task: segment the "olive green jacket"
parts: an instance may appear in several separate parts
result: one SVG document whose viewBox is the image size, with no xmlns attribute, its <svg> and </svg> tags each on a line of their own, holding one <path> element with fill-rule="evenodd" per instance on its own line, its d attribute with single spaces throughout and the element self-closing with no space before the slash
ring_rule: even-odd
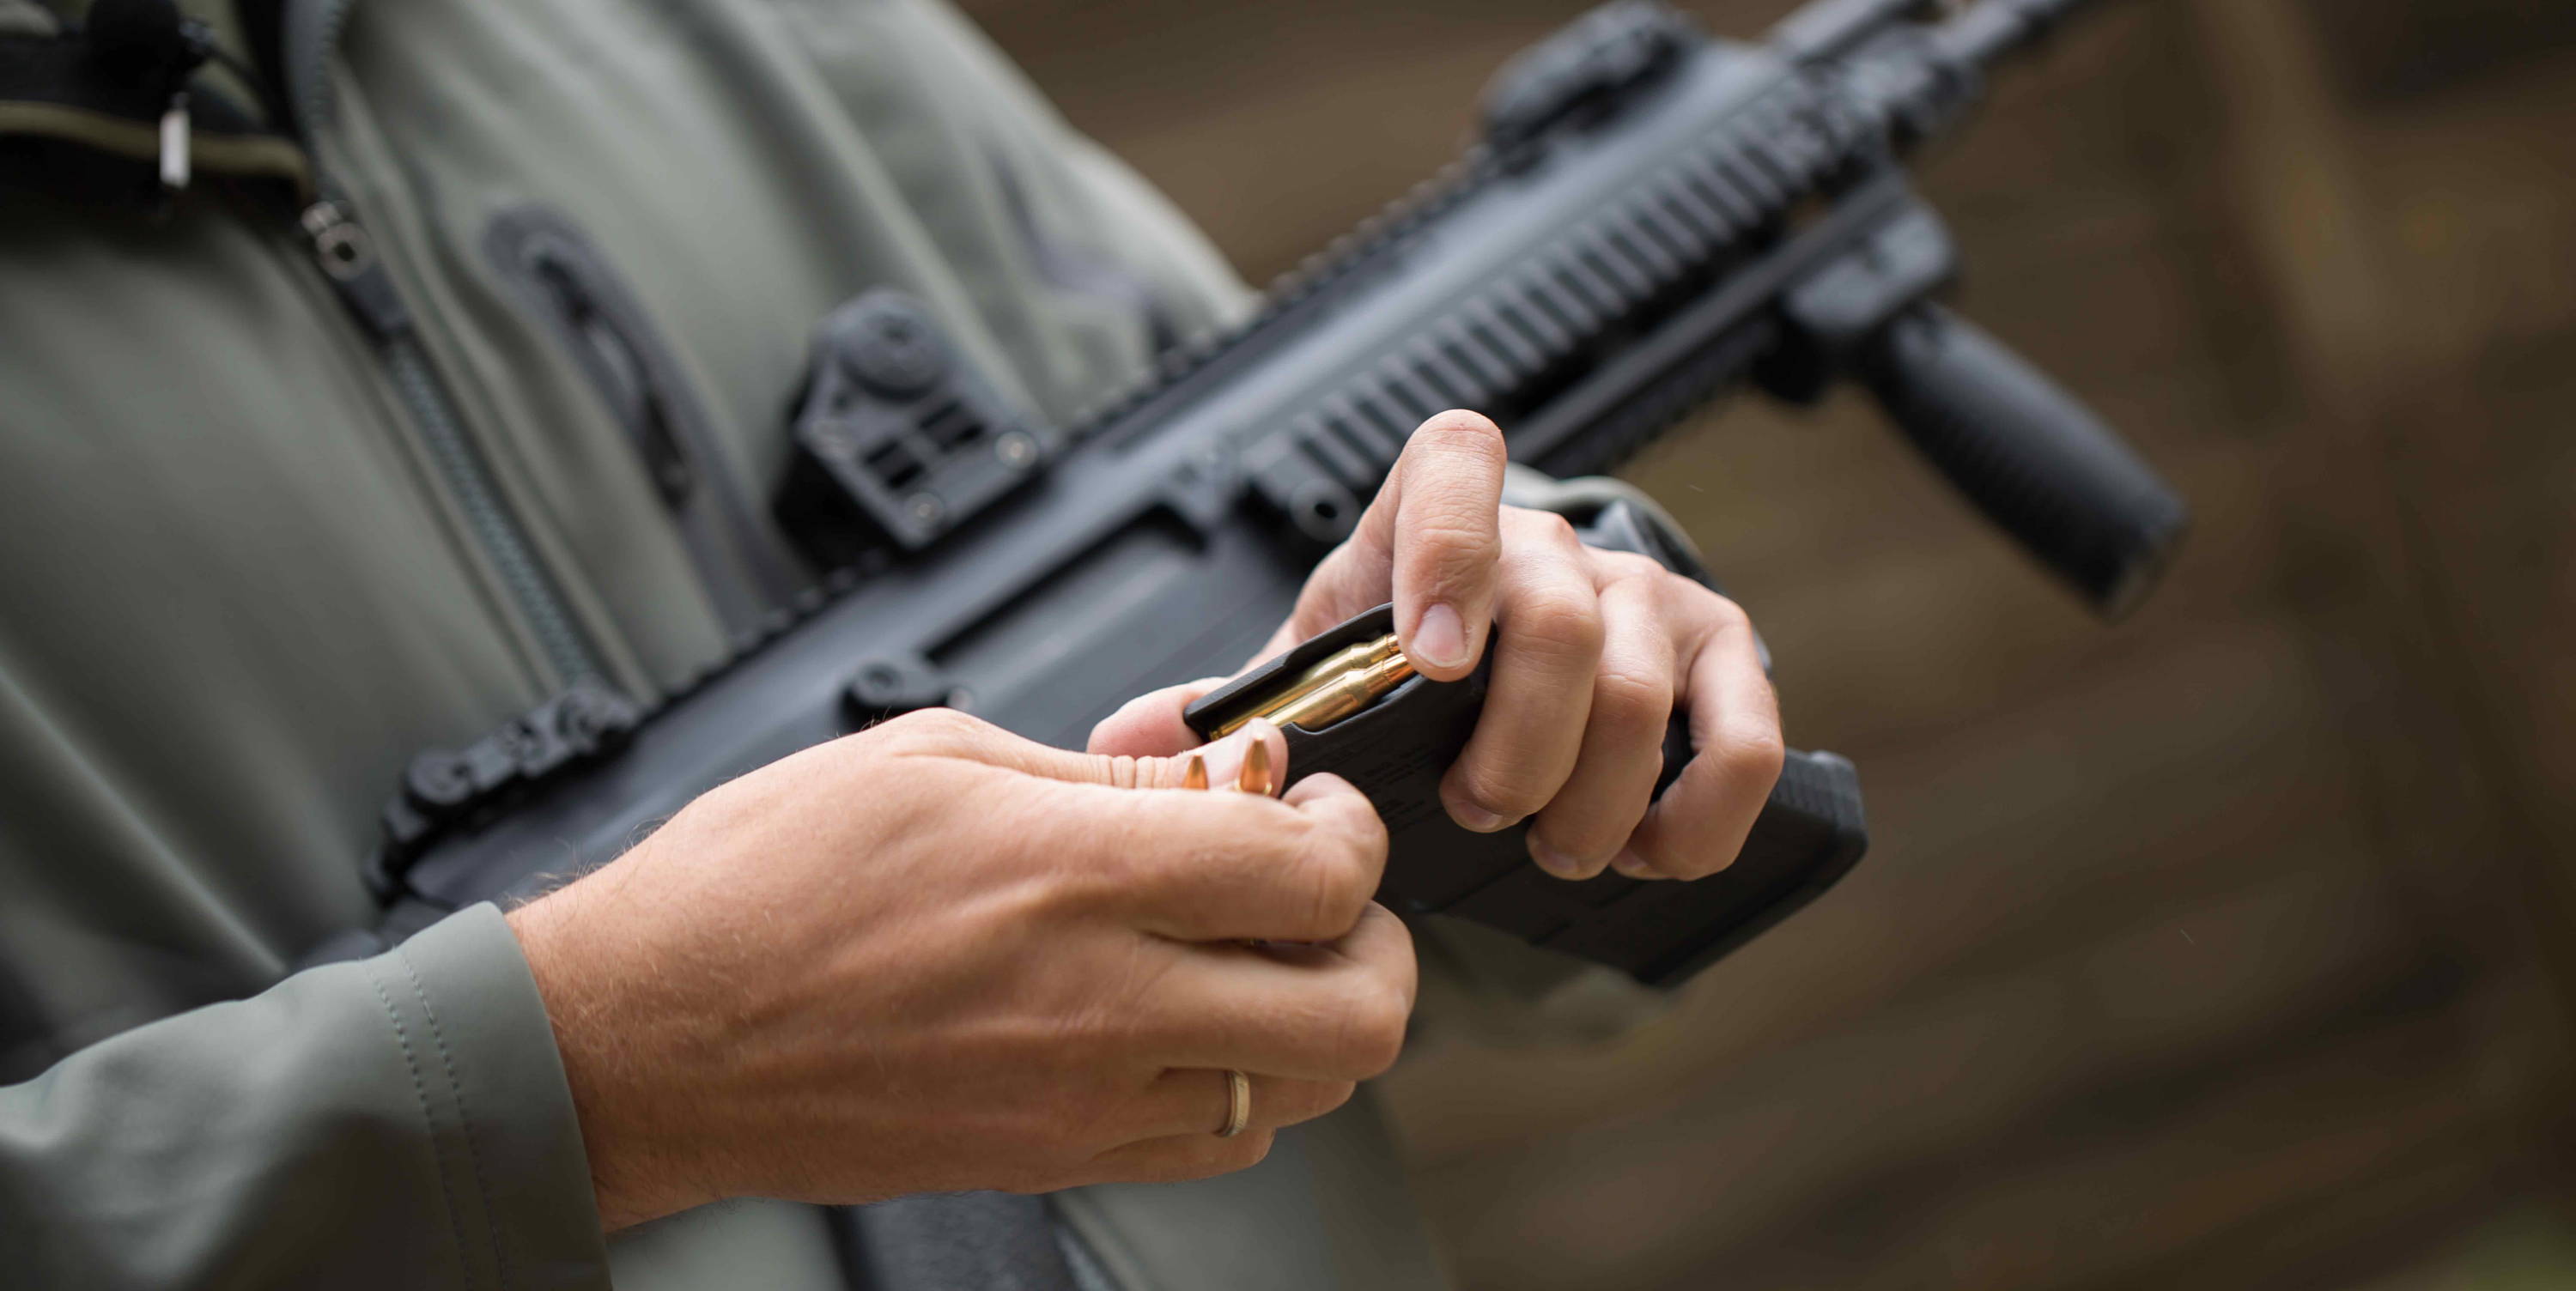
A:
<svg viewBox="0 0 2576 1291">
<path fill-rule="evenodd" d="M 410 752 L 465 743 L 589 669 L 647 695 L 718 659 L 742 611 L 739 588 L 788 567 L 762 503 L 783 466 L 784 418 L 816 320 L 867 288 L 895 284 L 930 304 L 960 343 L 1028 409 L 1064 418 L 1141 367 L 1155 338 L 1221 324 L 1246 298 L 1225 265 L 1149 189 L 1061 123 L 959 17 L 931 0 L 328 0 L 288 6 L 286 88 L 329 208 L 305 214 L 230 193 L 201 134 L 198 183 L 160 219 L 25 189 L 0 193 L 0 1074 L 0 1183 L 0 1280 L 12 1286 L 587 1287 L 638 1286 L 838 1286 L 819 1212 L 758 1201 L 707 1208 L 602 1244 L 575 1119 L 543 1011 L 512 936 L 490 906 L 463 911 L 380 958 L 289 973 L 299 953 L 375 915 L 357 865 Z M 1103 1269 L 1125 1286 L 1428 1286 L 1439 1282 L 1376 1125 L 1362 1111 L 1290 1140 L 1260 1171 L 1205 1186 L 1092 1190 L 1060 1203 Z M 629 422 L 633 389 L 602 390 L 599 354 L 510 253 L 533 230 L 565 241 L 683 443 L 693 510 L 669 504 Z M 315 258 L 362 258 L 400 298 L 405 317 L 362 324 Z M 0 0 L 0 36 L 53 30 L 32 0 Z"/>
</svg>

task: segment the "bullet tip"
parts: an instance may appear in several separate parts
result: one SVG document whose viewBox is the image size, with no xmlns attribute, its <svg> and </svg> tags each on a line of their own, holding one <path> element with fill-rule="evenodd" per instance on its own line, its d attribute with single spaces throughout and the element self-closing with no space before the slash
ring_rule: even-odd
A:
<svg viewBox="0 0 2576 1291">
<path fill-rule="evenodd" d="M 1269 723 L 1257 721 L 1252 728 L 1237 786 L 1240 791 L 1267 797 L 1275 790 L 1266 738 Z"/>
</svg>

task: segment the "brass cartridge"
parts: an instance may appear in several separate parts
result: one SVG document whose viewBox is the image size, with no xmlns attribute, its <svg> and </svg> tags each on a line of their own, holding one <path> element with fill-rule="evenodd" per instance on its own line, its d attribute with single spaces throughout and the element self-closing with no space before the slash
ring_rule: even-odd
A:
<svg viewBox="0 0 2576 1291">
<path fill-rule="evenodd" d="M 1348 647 L 1309 667 L 1280 692 L 1245 713 L 1220 725 L 1215 733 L 1220 738 L 1242 728 L 1256 717 L 1266 717 L 1279 725 L 1319 730 L 1363 709 L 1414 675 L 1414 668 L 1402 654 L 1394 633 L 1380 639 Z"/>
</svg>

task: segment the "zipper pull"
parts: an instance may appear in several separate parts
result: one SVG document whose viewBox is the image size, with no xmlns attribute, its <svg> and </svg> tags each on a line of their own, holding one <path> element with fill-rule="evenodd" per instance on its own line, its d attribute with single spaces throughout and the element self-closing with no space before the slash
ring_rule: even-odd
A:
<svg viewBox="0 0 2576 1291">
<path fill-rule="evenodd" d="M 316 201 L 301 213 L 299 223 L 321 267 L 335 280 L 345 281 L 367 272 L 373 265 L 372 243 L 367 231 L 345 204 L 334 198 L 327 197 Z"/>
<path fill-rule="evenodd" d="M 352 312 L 382 340 L 408 333 L 412 325 L 407 308 L 376 256 L 371 235 L 344 201 L 326 196 L 304 209 L 298 221 L 316 260 Z"/>
<path fill-rule="evenodd" d="M 159 165 L 160 181 L 166 193 L 175 196 L 187 188 L 191 179 L 191 127 L 188 92 L 183 88 L 174 93 L 159 123 Z"/>
<path fill-rule="evenodd" d="M 82 34 L 89 55 L 112 79 L 110 83 L 133 86 L 147 94 L 169 93 L 158 131 L 158 175 L 165 199 L 187 189 L 192 177 L 189 81 L 217 51 L 213 27 L 186 15 L 173 0 L 94 0 L 83 17 Z"/>
</svg>

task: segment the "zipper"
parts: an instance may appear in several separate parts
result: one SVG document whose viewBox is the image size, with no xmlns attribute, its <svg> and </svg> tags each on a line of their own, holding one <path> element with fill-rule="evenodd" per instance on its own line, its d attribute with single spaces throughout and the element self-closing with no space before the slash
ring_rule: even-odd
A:
<svg viewBox="0 0 2576 1291">
<path fill-rule="evenodd" d="M 560 682 L 606 675 L 567 602 L 506 503 L 478 448 L 468 439 L 453 404 L 430 365 L 407 306 L 376 255 L 371 236 L 347 204 L 326 184 L 317 183 L 325 195 L 302 212 L 299 222 L 317 263 L 352 314 L 372 336 L 391 382 L 480 545 L 527 622 Z"/>
<path fill-rule="evenodd" d="M 311 161 L 318 200 L 303 210 L 298 221 L 320 268 L 353 315 L 372 336 L 390 380 L 485 553 L 561 682 L 608 676 L 571 609 L 508 506 L 433 369 L 398 290 L 377 257 L 370 234 L 323 170 L 319 137 L 332 112 L 327 62 L 343 31 L 353 0 L 286 0 L 281 33 L 288 108 Z"/>
</svg>

